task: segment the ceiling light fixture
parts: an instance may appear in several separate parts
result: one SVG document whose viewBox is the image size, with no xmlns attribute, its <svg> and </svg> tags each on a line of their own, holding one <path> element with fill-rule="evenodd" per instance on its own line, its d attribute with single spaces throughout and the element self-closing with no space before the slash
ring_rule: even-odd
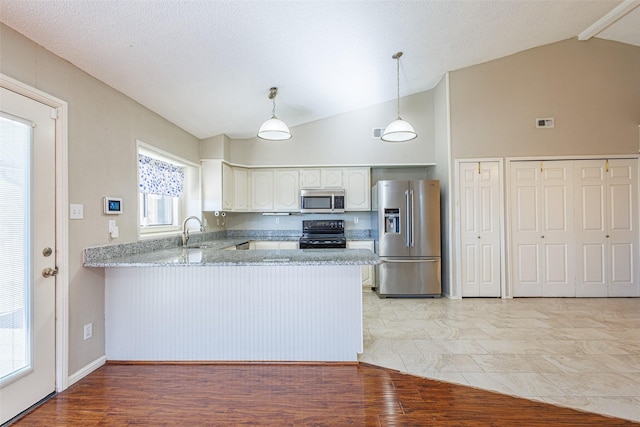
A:
<svg viewBox="0 0 640 427">
<path fill-rule="evenodd" d="M 415 139 L 417 135 L 412 126 L 400 117 L 400 93 L 399 70 L 399 59 L 403 54 L 403 52 L 398 52 L 391 57 L 397 61 L 397 119 L 390 123 L 385 129 L 381 137 L 382 140 L 386 142 L 403 142 Z"/>
<path fill-rule="evenodd" d="M 292 136 L 287 125 L 276 117 L 275 110 L 276 109 L 275 102 L 275 98 L 278 91 L 277 87 L 271 87 L 269 93 L 269 97 L 273 102 L 272 117 L 262 124 L 257 135 L 261 139 L 274 141 L 290 139 Z"/>
</svg>

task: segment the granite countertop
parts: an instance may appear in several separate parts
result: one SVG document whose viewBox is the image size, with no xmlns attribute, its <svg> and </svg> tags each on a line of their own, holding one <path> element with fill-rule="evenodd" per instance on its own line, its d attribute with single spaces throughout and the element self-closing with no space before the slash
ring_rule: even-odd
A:
<svg viewBox="0 0 640 427">
<path fill-rule="evenodd" d="M 296 266 L 307 265 L 372 265 L 380 263 L 378 256 L 369 250 L 363 249 L 301 249 L 257 250 L 224 250 L 234 248 L 235 245 L 249 241 L 282 240 L 297 240 L 299 237 L 283 236 L 272 237 L 260 236 L 238 236 L 198 242 L 185 248 L 180 246 L 148 250 L 131 253 L 125 253 L 114 248 L 110 251 L 108 247 L 89 248 L 85 249 L 84 267 L 138 267 L 161 266 L 225 266 L 278 265 Z"/>
</svg>

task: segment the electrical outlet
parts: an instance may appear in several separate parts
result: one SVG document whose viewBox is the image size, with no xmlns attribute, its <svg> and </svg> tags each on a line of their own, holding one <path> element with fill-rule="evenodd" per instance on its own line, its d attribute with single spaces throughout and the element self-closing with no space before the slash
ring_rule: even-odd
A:
<svg viewBox="0 0 640 427">
<path fill-rule="evenodd" d="M 87 323 L 89 324 L 84 325 L 84 340 L 87 340 L 92 337 L 92 323 Z"/>
<path fill-rule="evenodd" d="M 69 219 L 83 219 L 83 204 L 70 204 L 70 208 Z"/>
</svg>

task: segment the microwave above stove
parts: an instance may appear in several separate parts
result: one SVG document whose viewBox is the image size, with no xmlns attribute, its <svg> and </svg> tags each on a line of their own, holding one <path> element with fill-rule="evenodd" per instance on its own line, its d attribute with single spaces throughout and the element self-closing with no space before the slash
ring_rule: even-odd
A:
<svg viewBox="0 0 640 427">
<path fill-rule="evenodd" d="M 301 206 L 300 213 L 343 213 L 345 205 L 345 191 L 342 189 L 302 189 L 300 193 Z"/>
</svg>

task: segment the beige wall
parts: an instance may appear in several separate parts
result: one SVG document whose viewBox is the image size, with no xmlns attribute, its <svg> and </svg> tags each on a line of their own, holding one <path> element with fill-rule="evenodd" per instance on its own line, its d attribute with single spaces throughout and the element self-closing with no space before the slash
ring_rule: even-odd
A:
<svg viewBox="0 0 640 427">
<path fill-rule="evenodd" d="M 629 154 L 638 153 L 638 126 L 640 122 L 640 47 L 595 38 L 582 42 L 572 39 L 532 49 L 490 62 L 450 72 L 452 154 L 454 158 L 564 155 Z M 539 117 L 555 117 L 555 129 L 535 129 L 535 120 Z"/>
<path fill-rule="evenodd" d="M 84 247 L 137 240 L 137 188 L 136 139 L 140 140 L 179 155 L 194 162 L 199 162 L 199 144 L 197 139 L 108 86 L 95 79 L 4 25 L 0 25 L 2 56 L 0 72 L 6 75 L 68 102 L 69 202 L 84 204 L 84 220 L 74 220 L 69 222 L 69 373 L 72 374 L 104 355 L 104 270 L 82 268 L 82 251 Z M 102 212 L 102 196 L 123 197 L 124 213 L 116 218 L 120 229 L 120 238 L 110 242 L 108 235 L 108 218 Z M 93 338 L 83 341 L 83 325 L 93 321 Z"/>
<path fill-rule="evenodd" d="M 366 165 L 425 164 L 434 162 L 433 127 L 433 91 L 426 91 L 417 94 L 401 98 L 400 108 L 402 117 L 413 125 L 418 137 L 414 140 L 405 143 L 391 144 L 372 138 L 372 128 L 385 128 L 397 115 L 397 101 L 383 103 L 291 128 L 292 138 L 286 141 L 266 141 L 255 138 L 244 140 L 231 140 L 229 162 L 247 165 L 281 165 L 285 166 L 308 165 Z"/>
</svg>

